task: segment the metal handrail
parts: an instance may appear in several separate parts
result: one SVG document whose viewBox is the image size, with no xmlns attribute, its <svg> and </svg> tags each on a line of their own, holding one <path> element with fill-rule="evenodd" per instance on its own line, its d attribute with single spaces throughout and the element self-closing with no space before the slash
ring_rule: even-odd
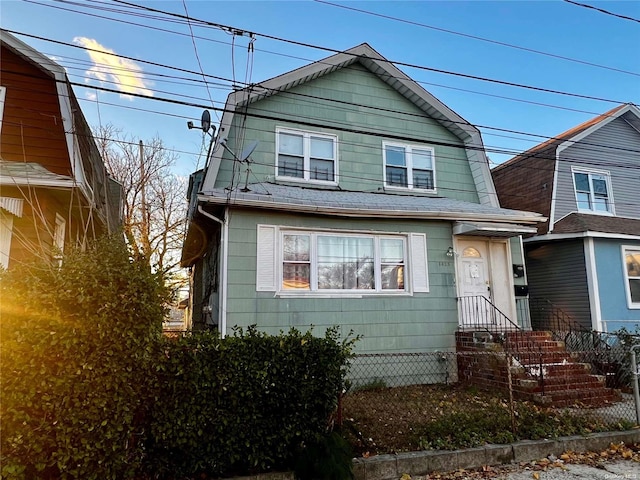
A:
<svg viewBox="0 0 640 480">
<path fill-rule="evenodd" d="M 488 332 L 503 345 L 505 352 L 515 358 L 530 377 L 537 377 L 544 392 L 544 379 L 542 365 L 542 350 L 535 351 L 534 343 L 523 335 L 523 329 L 513 321 L 488 299 L 483 296 L 475 296 L 457 297 L 461 319 L 461 325 L 463 329 L 483 330 Z"/>
<path fill-rule="evenodd" d="M 543 299 L 532 297 L 529 300 L 533 330 L 549 330 L 557 340 L 562 340 L 569 349 L 575 351 L 581 351 L 594 349 L 608 351 L 611 347 L 602 337 L 602 333 L 584 326 L 573 319 L 573 317 L 547 299 Z"/>
</svg>

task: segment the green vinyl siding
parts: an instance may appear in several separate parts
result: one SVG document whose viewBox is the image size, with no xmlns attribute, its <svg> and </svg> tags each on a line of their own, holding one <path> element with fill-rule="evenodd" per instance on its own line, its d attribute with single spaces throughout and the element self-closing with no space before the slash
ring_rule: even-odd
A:
<svg viewBox="0 0 640 480">
<path fill-rule="evenodd" d="M 275 181 L 275 132 L 278 127 L 331 134 L 338 136 L 338 172 L 339 186 L 344 190 L 377 192 L 384 188 L 382 141 L 430 146 L 435 149 L 436 186 L 438 195 L 478 203 L 476 188 L 462 141 L 375 75 L 358 63 L 295 87 L 285 92 L 254 102 L 247 107 L 247 116 L 240 108 L 227 135 L 229 149 L 239 154 L 250 141 L 259 140 L 259 145 L 251 156 L 249 183 Z M 247 165 L 236 163 L 226 151 L 216 179 L 216 188 L 241 187 L 246 180 Z M 340 129 L 363 131 L 368 133 L 351 133 Z M 302 121 L 317 124 L 322 127 L 305 125 Z M 271 119 L 255 117 L 254 115 L 275 117 Z M 398 140 L 392 136 L 401 136 L 409 140 Z"/>
<path fill-rule="evenodd" d="M 359 219 L 340 219 L 318 216 L 307 216 L 247 210 L 234 210 L 229 217 L 229 241 L 227 311 L 227 334 L 235 326 L 246 327 L 255 323 L 263 331 L 274 333 L 293 327 L 305 330 L 313 326 L 315 334 L 321 334 L 328 326 L 339 325 L 344 335 L 353 330 L 354 334 L 363 336 L 356 349 L 368 353 L 383 352 L 421 352 L 455 348 L 453 334 L 457 327 L 457 312 L 453 262 L 445 253 L 451 242 L 451 225 L 447 222 L 431 222 Z M 256 292 L 257 224 L 266 224 L 293 227 L 370 232 L 407 232 L 426 233 L 430 292 L 398 296 L 380 294 L 353 298 L 337 295 L 331 298 L 279 297 L 272 292 Z"/>
</svg>

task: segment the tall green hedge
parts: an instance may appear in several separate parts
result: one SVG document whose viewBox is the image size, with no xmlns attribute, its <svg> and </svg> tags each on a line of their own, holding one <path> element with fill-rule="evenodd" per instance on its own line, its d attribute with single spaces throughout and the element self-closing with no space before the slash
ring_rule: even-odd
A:
<svg viewBox="0 0 640 480">
<path fill-rule="evenodd" d="M 74 251 L 67 255 L 60 267 L 43 262 L 20 266 L 0 276 L 0 401 L 0 461 L 2 478 L 82 478 L 119 479 L 133 476 L 140 468 L 144 453 L 142 438 L 151 387 L 148 374 L 153 366 L 154 346 L 160 337 L 165 295 L 161 280 L 149 272 L 148 266 L 131 260 L 122 239 L 104 238 L 84 251 Z"/>
<path fill-rule="evenodd" d="M 268 336 L 251 327 L 245 332 L 239 331 L 233 336 L 222 339 L 212 334 L 202 333 L 180 339 L 165 346 L 161 361 L 157 365 L 158 399 L 154 402 L 148 447 L 152 470 L 165 478 L 170 478 L 205 473 L 211 476 L 221 476 L 290 468 L 309 444 L 315 444 L 329 432 L 329 420 L 344 384 L 346 360 L 350 354 L 351 340 L 339 342 L 337 329 L 329 329 L 324 337 L 315 337 L 309 332 L 304 334 L 294 329 L 277 336 Z"/>
<path fill-rule="evenodd" d="M 313 455 L 306 467 L 322 460 L 317 452 L 336 453 L 334 437 L 328 437 L 330 418 L 344 382 L 345 368 L 352 341 L 339 341 L 337 330 L 331 329 L 321 338 L 293 330 L 275 337 L 261 334 L 254 327 L 224 339 L 213 333 L 200 333 L 169 341 L 160 334 L 167 294 L 161 278 L 151 273 L 146 264 L 132 260 L 120 239 L 103 239 L 84 251 L 74 251 L 64 257 L 61 267 L 38 261 L 0 274 L 0 479 L 59 479 L 194 478 L 291 468 L 308 454 Z M 342 455 L 343 467 L 350 468 L 349 456 Z M 342 473 L 324 478 L 346 478 Z"/>
</svg>

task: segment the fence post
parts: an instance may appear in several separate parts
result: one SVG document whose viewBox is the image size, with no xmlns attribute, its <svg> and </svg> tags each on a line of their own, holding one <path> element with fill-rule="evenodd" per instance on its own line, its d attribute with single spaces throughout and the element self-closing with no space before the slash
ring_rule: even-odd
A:
<svg viewBox="0 0 640 480">
<path fill-rule="evenodd" d="M 515 435 L 517 435 L 517 430 L 515 413 L 513 392 L 512 379 L 511 369 L 512 363 L 512 358 L 511 353 L 507 351 L 506 353 L 507 367 L 507 377 L 509 392 L 509 407 L 511 420 L 512 432 Z"/>
<path fill-rule="evenodd" d="M 635 348 L 640 346 L 640 345 L 633 345 L 630 350 L 632 374 L 632 380 L 636 413 L 636 424 L 640 424 L 640 396 L 638 384 L 638 369 L 636 361 L 636 355 Z"/>
</svg>

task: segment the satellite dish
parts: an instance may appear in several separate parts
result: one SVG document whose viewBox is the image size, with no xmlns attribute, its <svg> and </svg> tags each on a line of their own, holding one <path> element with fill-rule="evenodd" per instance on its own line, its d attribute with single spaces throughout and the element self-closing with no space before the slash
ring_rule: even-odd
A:
<svg viewBox="0 0 640 480">
<path fill-rule="evenodd" d="M 244 148 L 239 158 L 240 161 L 242 162 L 248 159 L 248 158 L 253 152 L 259 143 L 259 141 L 255 140 L 254 140 Z"/>
<path fill-rule="evenodd" d="M 204 110 L 201 119 L 201 127 L 204 132 L 208 132 L 211 126 L 211 119 L 210 114 L 208 110 Z"/>
</svg>

